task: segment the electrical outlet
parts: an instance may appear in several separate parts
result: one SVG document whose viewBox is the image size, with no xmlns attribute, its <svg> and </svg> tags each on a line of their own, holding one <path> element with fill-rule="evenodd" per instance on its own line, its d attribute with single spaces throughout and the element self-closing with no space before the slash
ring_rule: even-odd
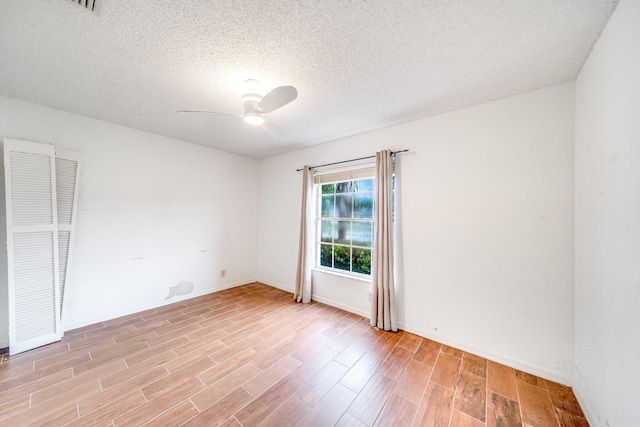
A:
<svg viewBox="0 0 640 427">
<path fill-rule="evenodd" d="M 223 268 L 220 272 L 220 278 L 225 278 L 226 276 L 226 270 L 224 269 Z"/>
</svg>

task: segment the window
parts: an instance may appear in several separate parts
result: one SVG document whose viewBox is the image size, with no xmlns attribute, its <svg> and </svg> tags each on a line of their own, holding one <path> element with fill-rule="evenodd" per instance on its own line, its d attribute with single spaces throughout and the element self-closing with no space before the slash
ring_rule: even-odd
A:
<svg viewBox="0 0 640 427">
<path fill-rule="evenodd" d="M 352 273 L 369 276 L 371 272 L 371 256 L 373 248 L 374 213 L 374 197 L 373 190 L 374 178 L 368 178 L 348 180 L 335 182 L 322 182 L 316 185 L 318 197 L 318 210 L 317 240 L 319 247 L 317 265 L 324 268 L 329 268 Z"/>
</svg>

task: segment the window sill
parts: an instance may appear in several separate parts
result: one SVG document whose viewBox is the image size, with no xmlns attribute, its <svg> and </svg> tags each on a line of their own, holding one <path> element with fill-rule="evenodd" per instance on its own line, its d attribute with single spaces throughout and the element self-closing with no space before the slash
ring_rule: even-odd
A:
<svg viewBox="0 0 640 427">
<path fill-rule="evenodd" d="M 336 271 L 317 267 L 312 268 L 312 272 L 313 271 L 336 276 L 357 281 L 363 282 L 371 284 L 372 282 L 370 278 L 363 277 L 350 274 L 342 273 Z"/>
</svg>

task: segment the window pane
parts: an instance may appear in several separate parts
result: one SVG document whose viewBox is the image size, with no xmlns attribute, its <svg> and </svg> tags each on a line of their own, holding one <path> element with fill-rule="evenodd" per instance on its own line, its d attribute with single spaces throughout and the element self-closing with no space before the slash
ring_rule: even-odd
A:
<svg viewBox="0 0 640 427">
<path fill-rule="evenodd" d="M 328 196 L 322 196 L 321 201 L 321 217 L 333 217 L 334 215 L 334 198 L 333 194 Z"/>
<path fill-rule="evenodd" d="M 373 218 L 373 193 L 365 193 L 363 194 L 356 194 L 354 197 L 354 218 Z"/>
<path fill-rule="evenodd" d="M 371 274 L 371 250 L 367 249 L 353 248 L 352 261 L 353 269 L 351 271 L 364 274 Z"/>
<path fill-rule="evenodd" d="M 347 244 L 347 245 L 351 244 L 351 235 L 350 228 L 351 224 L 350 221 L 334 221 L 334 243 Z"/>
<path fill-rule="evenodd" d="M 323 242 L 327 242 L 331 243 L 332 241 L 332 221 L 326 220 L 322 220 L 321 223 L 321 241 Z"/>
<path fill-rule="evenodd" d="M 345 270 L 350 270 L 350 248 L 342 246 L 334 246 L 334 268 Z"/>
<path fill-rule="evenodd" d="M 343 182 L 335 183 L 336 193 L 340 193 L 353 192 L 353 181 L 347 181 Z"/>
<path fill-rule="evenodd" d="M 336 197 L 336 213 L 338 218 L 352 218 L 353 204 L 353 194 L 337 194 Z"/>
<path fill-rule="evenodd" d="M 353 222 L 351 238 L 352 236 L 352 245 L 358 246 L 362 246 L 371 247 L 372 245 L 373 229 L 372 231 L 373 226 L 372 222 L 357 222 Z"/>
<path fill-rule="evenodd" d="M 365 179 L 359 180 L 355 182 L 356 192 L 372 192 L 373 190 L 373 178 L 368 178 L 370 179 Z"/>
<path fill-rule="evenodd" d="M 320 245 L 320 265 L 328 267 L 332 267 L 332 246 L 330 245 Z"/>
<path fill-rule="evenodd" d="M 322 187 L 321 193 L 324 194 L 333 194 L 335 191 L 335 185 L 333 184 L 323 184 Z"/>
</svg>

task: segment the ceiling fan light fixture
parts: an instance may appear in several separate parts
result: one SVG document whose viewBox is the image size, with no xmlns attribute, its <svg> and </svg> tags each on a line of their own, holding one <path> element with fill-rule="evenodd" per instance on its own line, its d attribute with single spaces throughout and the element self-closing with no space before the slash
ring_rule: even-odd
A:
<svg viewBox="0 0 640 427">
<path fill-rule="evenodd" d="M 261 115 L 254 113 L 247 113 L 243 115 L 243 119 L 244 119 L 246 123 L 257 126 L 257 125 L 261 125 L 264 123 L 264 119 Z"/>
</svg>

